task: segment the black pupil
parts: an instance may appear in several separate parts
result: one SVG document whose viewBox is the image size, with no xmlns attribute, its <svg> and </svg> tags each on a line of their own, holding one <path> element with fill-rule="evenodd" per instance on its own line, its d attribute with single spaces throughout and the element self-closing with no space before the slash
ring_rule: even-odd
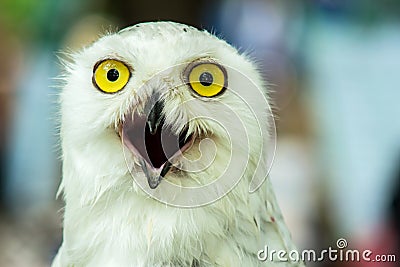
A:
<svg viewBox="0 0 400 267">
<path fill-rule="evenodd" d="M 107 73 L 107 79 L 112 82 L 116 81 L 119 77 L 119 73 L 118 70 L 114 69 L 110 69 Z"/>
<path fill-rule="evenodd" d="M 200 83 L 204 86 L 210 86 L 213 82 L 213 77 L 211 73 L 207 72 L 203 72 L 200 76 L 199 79 Z"/>
</svg>

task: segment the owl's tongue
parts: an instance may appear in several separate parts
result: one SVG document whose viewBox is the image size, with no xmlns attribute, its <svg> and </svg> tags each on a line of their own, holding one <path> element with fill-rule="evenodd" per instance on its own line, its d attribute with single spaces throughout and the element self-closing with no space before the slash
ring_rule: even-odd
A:
<svg viewBox="0 0 400 267">
<path fill-rule="evenodd" d="M 170 126 L 164 124 L 164 118 L 160 117 L 160 113 L 155 108 L 155 112 L 152 111 L 149 116 L 136 114 L 136 113 L 127 115 L 123 124 L 121 136 L 124 144 L 133 154 L 139 157 L 141 166 L 148 180 L 149 186 L 153 189 L 157 187 L 161 180 L 167 173 L 170 169 L 172 160 L 182 153 L 188 146 L 189 140 L 186 140 L 187 129 L 185 130 L 179 135 L 177 135 L 172 131 Z"/>
</svg>

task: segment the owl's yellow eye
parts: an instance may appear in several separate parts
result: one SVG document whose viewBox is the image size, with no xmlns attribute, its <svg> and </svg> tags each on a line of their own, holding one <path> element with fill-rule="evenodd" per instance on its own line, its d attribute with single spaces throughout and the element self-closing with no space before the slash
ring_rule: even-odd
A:
<svg viewBox="0 0 400 267">
<path fill-rule="evenodd" d="M 187 81 L 194 92 L 199 95 L 203 97 L 213 97 L 219 95 L 224 92 L 227 86 L 227 77 L 226 70 L 221 66 L 213 62 L 195 62 L 190 64 L 185 72 L 186 77 Z"/>
<path fill-rule="evenodd" d="M 96 64 L 93 71 L 93 77 L 92 79 L 95 86 L 100 90 L 105 93 L 115 93 L 123 89 L 126 84 L 127 84 L 131 74 L 129 68 L 125 64 L 120 61 L 112 59 L 107 59 Z"/>
</svg>

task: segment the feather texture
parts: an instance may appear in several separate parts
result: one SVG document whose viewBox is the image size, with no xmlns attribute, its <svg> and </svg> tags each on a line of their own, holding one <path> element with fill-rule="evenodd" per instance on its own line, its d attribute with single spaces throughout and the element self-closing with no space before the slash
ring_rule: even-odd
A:
<svg viewBox="0 0 400 267">
<path fill-rule="evenodd" d="M 302 263 L 279 262 L 262 262 L 257 259 L 257 252 L 266 245 L 272 249 L 295 250 L 268 179 L 255 193 L 249 193 L 249 186 L 254 176 L 267 175 L 269 166 L 263 151 L 266 143 L 271 142 L 269 133 L 271 121 L 266 93 L 255 89 L 266 88 L 255 65 L 246 57 L 240 54 L 230 45 L 205 31 L 201 31 L 186 25 L 170 22 L 156 22 L 140 24 L 103 37 L 92 45 L 73 55 L 73 61 L 67 64 L 64 86 L 61 93 L 62 113 L 61 132 L 63 159 L 63 177 L 59 191 L 63 193 L 65 201 L 64 226 L 64 239 L 52 266 L 278 266 L 302 266 Z M 164 125 L 170 125 L 178 135 L 186 126 L 188 134 L 195 136 L 192 146 L 178 158 L 173 169 L 167 173 L 156 190 L 162 191 L 168 183 L 186 187 L 208 185 L 229 172 L 229 177 L 212 189 L 201 192 L 197 199 L 194 195 L 184 195 L 184 202 L 190 197 L 194 201 L 210 195 L 219 196 L 220 192 L 227 191 L 209 204 L 182 208 L 151 198 L 136 181 L 146 181 L 146 175 L 140 167 L 140 157 L 128 151 L 121 140 L 119 129 L 130 112 L 144 113 L 151 95 L 162 94 Z M 197 97 L 183 81 L 182 74 L 189 63 L 200 59 L 211 59 L 226 69 L 228 86 L 226 92 L 212 100 Z M 124 89 L 115 94 L 105 94 L 96 89 L 93 83 L 93 72 L 97 62 L 111 58 L 119 60 L 128 65 L 132 73 Z M 182 197 L 178 193 L 174 198 Z"/>
</svg>

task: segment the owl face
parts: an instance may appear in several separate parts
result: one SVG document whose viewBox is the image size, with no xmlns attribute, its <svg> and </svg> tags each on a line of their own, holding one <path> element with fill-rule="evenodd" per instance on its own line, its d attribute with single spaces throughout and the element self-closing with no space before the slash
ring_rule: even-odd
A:
<svg viewBox="0 0 400 267">
<path fill-rule="evenodd" d="M 114 176 L 113 181 L 124 178 L 124 172 L 129 171 L 139 185 L 146 191 L 158 190 L 158 195 L 164 195 L 162 188 L 170 186 L 206 186 L 225 175 L 221 187 L 229 189 L 247 173 L 250 166 L 264 166 L 265 162 L 262 150 L 268 138 L 269 109 L 265 94 L 260 90 L 264 85 L 254 65 L 246 58 L 225 42 L 206 32 L 181 24 L 169 22 L 139 24 L 101 38 L 96 42 L 73 56 L 73 62 L 67 64 L 66 84 L 61 94 L 62 110 L 62 135 L 64 156 L 79 152 L 85 155 L 82 165 L 94 173 L 85 179 L 97 179 L 96 183 L 105 183 L 104 175 Z"/>
</svg>

